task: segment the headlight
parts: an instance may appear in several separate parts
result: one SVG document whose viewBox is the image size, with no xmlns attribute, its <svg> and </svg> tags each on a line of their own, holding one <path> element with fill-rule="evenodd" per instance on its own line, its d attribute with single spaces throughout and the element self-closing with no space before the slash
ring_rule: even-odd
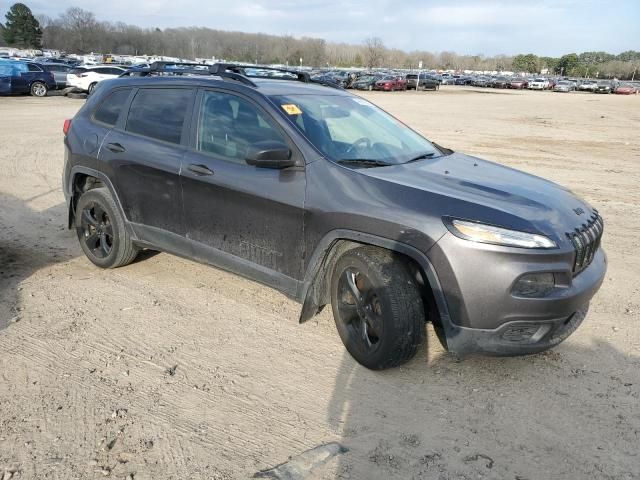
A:
<svg viewBox="0 0 640 480">
<path fill-rule="evenodd" d="M 548 249 L 557 247 L 556 243 L 547 237 L 541 235 L 518 231 L 503 228 L 469 221 L 454 219 L 444 221 L 449 230 L 455 235 L 464 239 L 484 243 L 515 247 L 528 248 Z"/>
</svg>

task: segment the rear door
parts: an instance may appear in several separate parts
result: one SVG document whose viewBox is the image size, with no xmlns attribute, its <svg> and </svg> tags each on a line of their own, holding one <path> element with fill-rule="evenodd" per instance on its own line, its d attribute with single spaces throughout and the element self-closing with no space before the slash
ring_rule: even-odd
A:
<svg viewBox="0 0 640 480">
<path fill-rule="evenodd" d="M 100 150 L 100 160 L 112 169 L 112 178 L 127 219 L 132 222 L 138 236 L 151 242 L 160 247 L 171 248 L 166 244 L 171 241 L 164 233 L 170 232 L 181 236 L 185 233 L 184 229 L 179 172 L 185 149 L 183 138 L 187 126 L 185 120 L 190 118 L 195 92 L 193 88 L 165 87 L 159 88 L 141 88 L 136 91 L 129 107 L 128 115 L 106 137 Z"/>
<path fill-rule="evenodd" d="M 303 166 L 281 170 L 260 168 L 248 165 L 245 160 L 248 147 L 257 142 L 269 140 L 288 143 L 298 163 L 304 165 L 301 154 L 274 118 L 251 99 L 231 92 L 215 90 L 204 90 L 199 93 L 198 107 L 193 116 L 192 148 L 184 156 L 181 178 L 184 202 L 186 234 L 195 244 L 196 251 L 214 263 L 272 285 L 278 281 L 280 289 L 294 293 L 293 279 L 300 279 L 302 274 L 303 248 L 303 220 L 305 189 L 305 172 Z M 198 244 L 208 248 L 198 249 Z"/>
</svg>

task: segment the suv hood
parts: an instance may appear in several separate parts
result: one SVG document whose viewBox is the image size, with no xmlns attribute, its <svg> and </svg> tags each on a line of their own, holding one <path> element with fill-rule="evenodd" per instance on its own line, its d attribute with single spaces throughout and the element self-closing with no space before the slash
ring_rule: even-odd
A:
<svg viewBox="0 0 640 480">
<path fill-rule="evenodd" d="M 445 156 L 417 161 L 409 164 L 378 168 L 360 169 L 360 173 L 394 184 L 420 190 L 435 196 L 424 200 L 438 209 L 440 215 L 469 219 L 525 231 L 540 232 L 559 242 L 566 241 L 565 233 L 571 231 L 587 221 L 593 210 L 587 203 L 565 188 L 548 180 L 488 161 L 458 153 Z"/>
</svg>

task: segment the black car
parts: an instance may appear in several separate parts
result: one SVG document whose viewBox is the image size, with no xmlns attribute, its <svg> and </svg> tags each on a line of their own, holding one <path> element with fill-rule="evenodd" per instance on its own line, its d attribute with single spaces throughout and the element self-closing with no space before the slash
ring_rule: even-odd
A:
<svg viewBox="0 0 640 480">
<path fill-rule="evenodd" d="M 243 66 L 215 65 L 209 75 L 129 77 L 101 82 L 74 118 L 65 122 L 64 191 L 68 206 L 69 227 L 74 229 L 87 258 L 102 269 L 131 264 L 141 249 L 162 250 L 224 268 L 268 285 L 303 303 L 299 321 L 304 323 L 330 303 L 340 337 L 353 357 L 368 368 L 381 369 L 402 364 L 413 356 L 425 339 L 425 321 L 432 321 L 445 347 L 457 353 L 481 352 L 503 355 L 533 353 L 559 344 L 579 326 L 606 273 L 606 257 L 600 245 L 604 222 L 596 210 L 564 188 L 541 178 L 438 146 L 366 100 L 342 90 L 312 83 L 308 74 L 297 73 L 295 79 L 248 77 Z"/>
<path fill-rule="evenodd" d="M 351 88 L 358 90 L 369 90 L 369 91 L 373 90 L 376 82 L 382 78 L 382 76 L 376 75 L 362 75 L 354 80 L 352 84 L 351 83 Z"/>
<path fill-rule="evenodd" d="M 418 74 L 406 74 L 407 84 L 407 89 L 420 90 L 438 90 L 440 86 L 440 80 L 430 75 L 422 73 Z"/>
<path fill-rule="evenodd" d="M 594 93 L 601 93 L 607 94 L 611 93 L 615 90 L 616 86 L 615 82 L 604 80 L 606 81 L 598 81 L 598 82 L 594 90 L 593 89 Z"/>
</svg>

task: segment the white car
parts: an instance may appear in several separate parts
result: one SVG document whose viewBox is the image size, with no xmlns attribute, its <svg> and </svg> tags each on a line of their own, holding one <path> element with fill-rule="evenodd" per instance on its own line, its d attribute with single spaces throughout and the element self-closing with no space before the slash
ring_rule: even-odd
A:
<svg viewBox="0 0 640 480">
<path fill-rule="evenodd" d="M 550 83 L 547 79 L 543 78 L 537 78 L 531 81 L 530 81 L 528 85 L 528 89 L 535 90 L 545 90 L 549 89 L 550 85 Z"/>
<path fill-rule="evenodd" d="M 89 93 L 91 93 L 96 84 L 103 80 L 114 78 L 116 78 L 127 70 L 125 68 L 113 66 L 87 66 L 74 68 L 67 75 L 67 87 L 74 87 L 78 90 Z"/>
</svg>

